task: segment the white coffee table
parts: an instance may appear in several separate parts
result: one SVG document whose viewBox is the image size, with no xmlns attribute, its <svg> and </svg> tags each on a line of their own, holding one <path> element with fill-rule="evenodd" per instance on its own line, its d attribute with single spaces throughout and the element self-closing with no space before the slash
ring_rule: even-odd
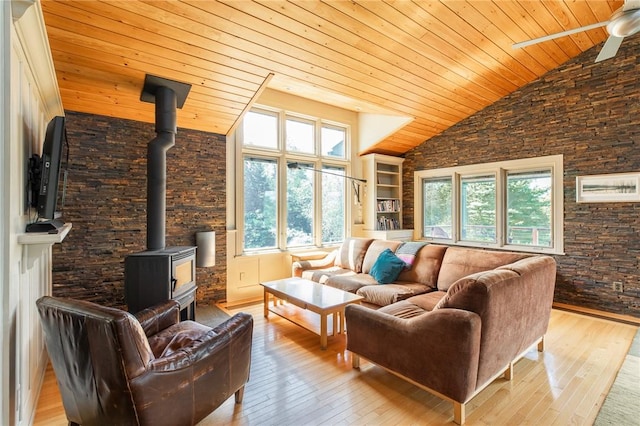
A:
<svg viewBox="0 0 640 426">
<path fill-rule="evenodd" d="M 261 283 L 264 288 L 264 315 L 267 319 L 270 311 L 313 332 L 317 331 L 305 323 L 296 321 L 282 310 L 278 309 L 277 305 L 279 300 L 284 300 L 300 308 L 305 309 L 320 315 L 320 344 L 323 351 L 327 346 L 327 315 L 333 314 L 333 335 L 344 332 L 344 310 L 347 305 L 353 303 L 359 304 L 363 297 L 335 288 L 323 285 L 303 278 L 293 277 Z M 269 307 L 271 295 L 273 299 L 273 306 Z M 339 322 L 339 332 L 337 326 Z"/>
</svg>

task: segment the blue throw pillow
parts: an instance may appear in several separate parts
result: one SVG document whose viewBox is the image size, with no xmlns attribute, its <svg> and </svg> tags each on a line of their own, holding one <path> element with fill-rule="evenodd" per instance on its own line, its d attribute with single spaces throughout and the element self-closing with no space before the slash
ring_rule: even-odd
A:
<svg viewBox="0 0 640 426">
<path fill-rule="evenodd" d="M 396 256 L 391 250 L 387 248 L 380 254 L 370 271 L 370 275 L 374 277 L 380 284 L 386 284 L 394 282 L 396 280 L 400 273 L 406 266 L 405 262 Z"/>
</svg>

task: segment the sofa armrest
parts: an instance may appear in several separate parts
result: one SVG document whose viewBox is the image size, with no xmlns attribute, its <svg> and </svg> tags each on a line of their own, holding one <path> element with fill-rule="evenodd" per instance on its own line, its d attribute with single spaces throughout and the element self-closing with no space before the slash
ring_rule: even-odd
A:
<svg viewBox="0 0 640 426">
<path fill-rule="evenodd" d="M 178 302 L 174 300 L 169 300 L 167 301 L 142 310 L 135 314 L 136 319 L 139 321 L 147 337 L 156 334 L 160 331 L 165 329 L 179 322 L 180 306 Z"/>
<path fill-rule="evenodd" d="M 424 386 L 456 401 L 463 403 L 472 395 L 476 387 L 480 345 L 481 319 L 476 313 L 455 309 L 443 309 L 427 312 L 414 318 L 404 319 L 357 305 L 347 305 L 345 312 L 347 327 L 347 349 L 383 367 L 398 373 Z"/>
<path fill-rule="evenodd" d="M 304 261 L 298 261 L 292 263 L 292 277 L 301 277 L 303 271 L 308 270 L 323 269 L 328 268 L 334 266 L 337 253 L 337 250 L 333 250 L 327 254 L 324 258 Z"/>
</svg>

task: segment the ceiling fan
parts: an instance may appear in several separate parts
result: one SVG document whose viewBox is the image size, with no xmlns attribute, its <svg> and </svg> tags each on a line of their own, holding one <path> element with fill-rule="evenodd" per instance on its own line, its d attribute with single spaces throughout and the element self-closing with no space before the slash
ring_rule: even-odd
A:
<svg viewBox="0 0 640 426">
<path fill-rule="evenodd" d="M 513 44 L 513 48 L 519 48 L 565 36 L 605 26 L 609 36 L 595 61 L 596 62 L 608 59 L 615 56 L 624 38 L 634 34 L 640 30 L 640 0 L 625 0 L 624 5 L 612 14 L 609 20 L 541 37 Z"/>
</svg>

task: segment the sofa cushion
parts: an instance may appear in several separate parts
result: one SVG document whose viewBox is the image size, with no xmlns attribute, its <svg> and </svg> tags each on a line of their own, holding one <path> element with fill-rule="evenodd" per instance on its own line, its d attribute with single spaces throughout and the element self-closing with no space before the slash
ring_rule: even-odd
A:
<svg viewBox="0 0 640 426">
<path fill-rule="evenodd" d="M 397 281 L 402 282 L 422 283 L 428 286 L 432 289 L 436 288 L 439 273 L 444 255 L 447 250 L 447 246 L 431 244 L 424 247 L 417 252 L 414 262 L 411 268 L 402 271 L 398 277 Z"/>
<path fill-rule="evenodd" d="M 371 285 L 378 285 L 376 280 L 371 275 L 362 273 L 358 274 L 352 273 L 348 275 L 337 275 L 327 278 L 324 284 L 328 286 L 338 288 L 344 291 L 350 292 L 355 294 L 360 287 Z"/>
<path fill-rule="evenodd" d="M 475 273 L 489 270 L 532 256 L 532 255 L 524 253 L 494 251 L 457 247 L 449 247 L 444 255 L 437 281 L 437 288 L 441 291 L 447 291 L 451 285 L 459 279 Z"/>
<path fill-rule="evenodd" d="M 411 297 L 407 301 L 418 306 L 423 309 L 427 311 L 432 311 L 436 306 L 448 293 L 441 291 L 433 291 L 430 292 Z"/>
<path fill-rule="evenodd" d="M 370 244 L 372 243 L 373 239 L 352 237 L 350 238 L 346 238 L 340 247 L 336 256 L 335 262 L 335 266 L 346 269 L 349 269 L 357 273 L 362 272 L 362 266 L 365 255 Z"/>
<path fill-rule="evenodd" d="M 301 278 L 311 280 L 323 284 L 327 281 L 327 279 L 334 276 L 345 275 L 355 275 L 355 272 L 349 269 L 345 269 L 335 266 L 334 267 L 325 269 L 309 270 L 305 270 L 300 274 Z"/>
<path fill-rule="evenodd" d="M 418 306 L 405 300 L 385 306 L 381 307 L 377 312 L 382 312 L 400 318 L 406 319 L 415 317 L 421 315 L 427 311 Z"/>
<path fill-rule="evenodd" d="M 386 249 L 390 249 L 393 253 L 402 242 L 398 241 L 390 240 L 374 240 L 369 246 L 366 253 L 362 266 L 362 273 L 370 273 L 370 271 L 382 252 Z"/>
<path fill-rule="evenodd" d="M 185 347 L 190 345 L 213 329 L 199 323 L 192 321 L 182 321 L 171 326 L 148 338 L 149 345 L 156 358 L 167 357 Z"/>
<path fill-rule="evenodd" d="M 418 283 L 391 283 L 393 284 L 379 285 L 369 285 L 361 287 L 357 290 L 356 294 L 365 297 L 365 302 L 381 306 L 385 306 L 431 290 L 428 286 Z"/>
<path fill-rule="evenodd" d="M 406 267 L 406 263 L 399 258 L 388 248 L 379 255 L 377 260 L 371 268 L 369 274 L 375 278 L 380 284 L 388 284 L 395 281 L 402 270 Z"/>
</svg>

